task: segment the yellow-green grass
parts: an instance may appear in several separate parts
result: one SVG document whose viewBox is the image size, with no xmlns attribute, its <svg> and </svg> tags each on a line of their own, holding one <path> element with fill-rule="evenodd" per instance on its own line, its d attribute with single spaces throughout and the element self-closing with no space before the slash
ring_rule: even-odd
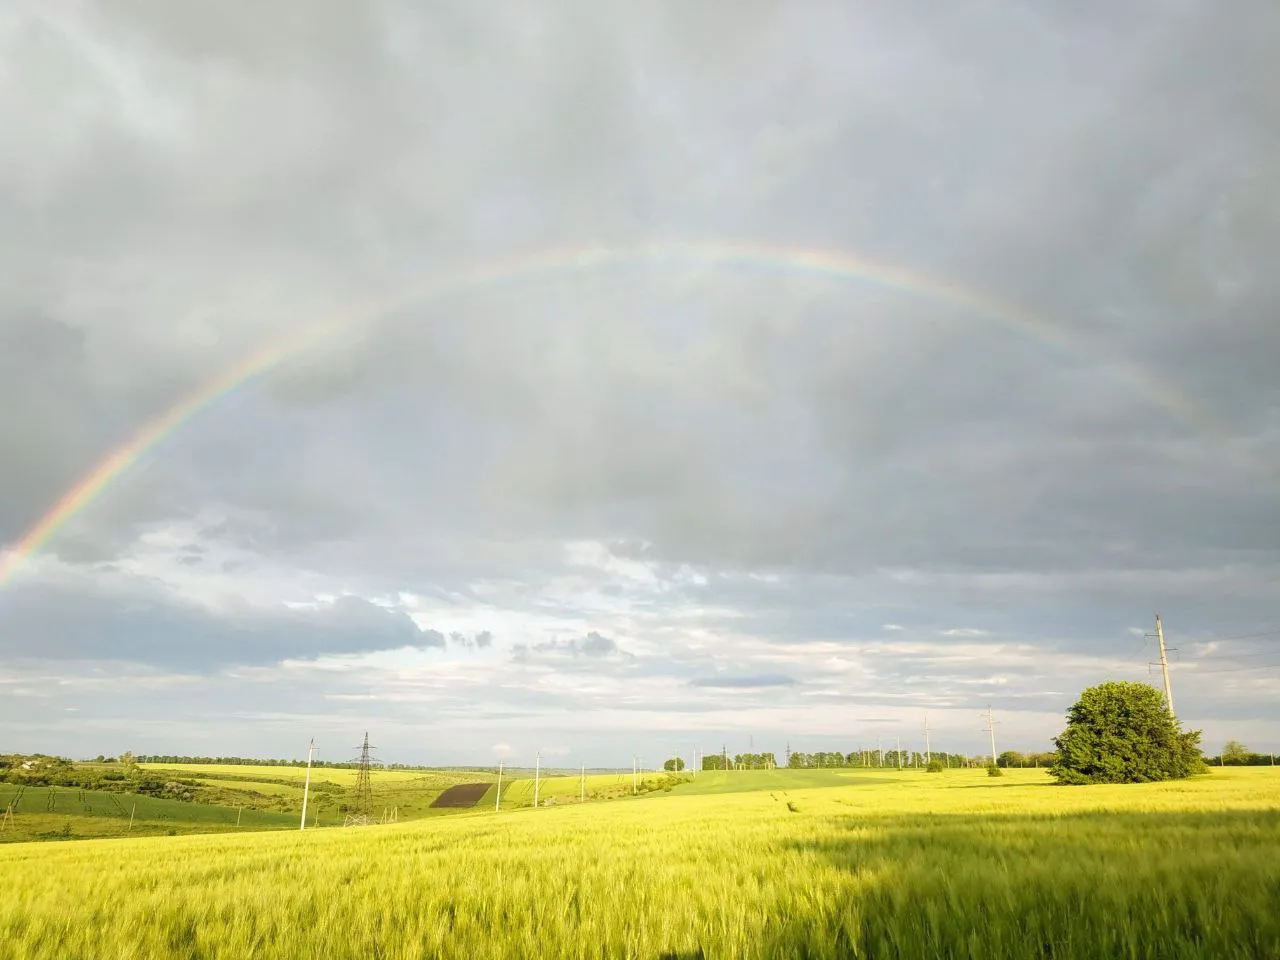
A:
<svg viewBox="0 0 1280 960">
<path fill-rule="evenodd" d="M 8 957 L 307 957 L 346 958 L 505 957 L 1127 957 L 1280 957 L 1280 775 L 1269 769 L 1236 768 L 1187 782 L 1119 787 L 1058 788 L 1034 770 L 992 779 L 980 770 L 850 777 L 828 772 L 825 787 L 764 773 L 699 774 L 703 790 L 732 781 L 740 792 L 655 794 L 634 800 L 469 813 L 444 819 L 342 830 L 11 845 L 0 849 L 8 896 L 0 900 L 0 940 Z"/>
</svg>

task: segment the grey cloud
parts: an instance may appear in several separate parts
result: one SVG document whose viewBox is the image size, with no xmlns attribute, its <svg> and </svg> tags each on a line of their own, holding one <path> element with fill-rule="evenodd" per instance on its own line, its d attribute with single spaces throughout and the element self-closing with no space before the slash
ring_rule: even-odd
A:
<svg viewBox="0 0 1280 960">
<path fill-rule="evenodd" d="M 177 599 L 155 588 L 137 586 L 128 592 L 114 592 L 82 582 L 63 586 L 29 584 L 8 594 L 0 608 L 0 633 L 5 639 L 0 658 L 13 660 L 34 656 L 55 661 L 125 661 L 204 671 L 227 665 L 277 662 L 286 659 L 407 647 L 444 647 L 444 638 L 437 630 L 420 631 L 406 615 L 384 609 L 350 595 L 316 609 L 233 609 L 221 614 Z"/>
<path fill-rule="evenodd" d="M 757 675 L 753 676 L 732 676 L 695 678 L 690 681 L 690 686 L 705 688 L 738 689 L 750 689 L 795 686 L 797 682 L 794 678 L 781 675 Z"/>
<path fill-rule="evenodd" d="M 0 98 L 0 240 L 9 270 L 0 295 L 0 547 L 16 542 L 94 465 L 167 410 L 262 348 L 338 316 L 350 322 L 191 416 L 51 538 L 42 553 L 90 576 L 119 576 L 138 537 L 211 515 L 193 547 L 223 547 L 375 597 L 411 592 L 451 607 L 563 616 L 562 638 L 597 623 L 601 633 L 516 647 L 567 669 L 714 679 L 721 664 L 681 630 L 853 647 L 898 622 L 905 642 L 962 625 L 1057 652 L 1098 653 L 1156 608 L 1189 640 L 1273 627 L 1280 474 L 1280 273 L 1280 112 L 1275 3 L 1114 4 L 1090 12 L 1004 2 L 939 9 L 915 2 L 865 10 L 712 2 L 679 13 L 607 3 L 549 21 L 522 4 L 275 5 L 252 23 L 220 4 L 92 3 L 56 17 L 29 0 L 2 15 Z M 462 643 L 385 610 L 220 618 L 172 601 L 158 585 L 129 600 L 92 588 L 65 593 L 30 570 L 0 594 L 6 650 L 75 657 L 113 645 L 159 664 L 244 658 Z M 719 265 L 650 259 L 485 282 L 430 298 L 409 294 L 472 263 L 499 264 L 541 250 L 711 236 L 805 251 L 844 250 L 906 271 L 896 287 L 748 257 Z M 941 284 L 1021 305 L 1011 324 L 910 292 L 935 274 Z M 921 656 L 875 668 L 916 696 L 946 671 L 960 682 L 992 676 Z M 608 541 L 618 567 L 643 563 L 662 584 L 567 563 L 563 541 Z M 255 564 L 181 546 L 187 576 L 245 575 Z M 609 636 L 633 637 L 671 656 L 624 657 Z M 1160 408 L 1151 384 L 1183 396 L 1182 414 Z M 765 661 L 738 665 L 744 676 L 774 676 Z M 558 577 L 570 580 L 554 601 L 537 594 Z M 1236 709 L 1213 693 L 1201 709 Z M 1017 683 L 1041 690 L 1028 666 Z"/>
<path fill-rule="evenodd" d="M 475 649 L 486 649 L 492 647 L 492 633 L 488 631 L 481 631 L 470 637 L 459 631 L 452 631 L 449 635 L 449 643 L 456 647 Z"/>
<path fill-rule="evenodd" d="M 584 637 L 565 640 L 552 640 L 534 644 L 520 644 L 513 648 L 513 658 L 520 662 L 545 657 L 560 658 L 607 658 L 615 656 L 630 657 L 628 653 L 620 648 L 617 642 L 594 631 L 590 631 Z"/>
</svg>

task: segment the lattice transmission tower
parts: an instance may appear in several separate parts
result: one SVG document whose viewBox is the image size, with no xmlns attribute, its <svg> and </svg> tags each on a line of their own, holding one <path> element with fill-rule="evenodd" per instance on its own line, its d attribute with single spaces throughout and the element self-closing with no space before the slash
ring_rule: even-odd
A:
<svg viewBox="0 0 1280 960">
<path fill-rule="evenodd" d="M 357 761 L 359 765 L 351 802 L 344 822 L 345 826 L 366 825 L 374 822 L 372 794 L 370 774 L 372 763 L 370 751 L 377 748 L 371 747 L 366 730 L 361 748 L 361 752 Z"/>
</svg>

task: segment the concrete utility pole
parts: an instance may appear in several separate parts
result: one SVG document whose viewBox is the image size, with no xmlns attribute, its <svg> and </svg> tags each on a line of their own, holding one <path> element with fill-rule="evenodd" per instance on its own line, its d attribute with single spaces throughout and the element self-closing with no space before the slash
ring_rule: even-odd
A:
<svg viewBox="0 0 1280 960">
<path fill-rule="evenodd" d="M 996 743 L 994 735 L 994 725 L 991 707 L 989 703 L 987 712 L 988 726 L 990 737 L 992 764 L 996 764 Z"/>
<path fill-rule="evenodd" d="M 536 809 L 539 806 L 540 792 L 540 761 L 541 751 L 539 750 L 536 755 L 535 766 L 535 788 L 534 805 Z"/>
<path fill-rule="evenodd" d="M 498 775 L 496 796 L 495 797 L 495 811 L 500 810 L 501 789 L 503 769 L 503 761 L 500 760 Z"/>
<path fill-rule="evenodd" d="M 1161 619 L 1156 613 L 1155 620 L 1160 660 L 1168 710 L 1171 717 L 1176 716 L 1173 703 L 1167 659 Z"/>
<path fill-rule="evenodd" d="M 897 765 L 900 772 L 903 768 L 901 752 L 900 735 L 896 739 L 896 743 Z"/>
<path fill-rule="evenodd" d="M 925 760 L 926 766 L 931 760 L 931 753 L 929 735 L 929 729 L 926 712 L 924 716 L 924 733 L 926 750 L 925 753 Z"/>
<path fill-rule="evenodd" d="M 314 749 L 314 739 L 311 739 L 308 750 L 307 765 L 304 786 L 304 793 L 301 816 L 300 830 L 305 830 L 305 825 L 309 791 L 309 783 L 313 751 Z"/>
</svg>

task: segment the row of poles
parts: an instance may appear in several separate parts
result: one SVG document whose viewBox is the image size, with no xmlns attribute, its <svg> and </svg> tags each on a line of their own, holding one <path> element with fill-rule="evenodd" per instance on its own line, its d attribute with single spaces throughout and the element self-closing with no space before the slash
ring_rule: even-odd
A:
<svg viewBox="0 0 1280 960">
<path fill-rule="evenodd" d="M 535 758 L 534 799 L 533 805 L 536 809 L 540 804 L 540 768 L 541 752 L 539 751 Z M 638 792 L 638 776 L 643 773 L 643 758 L 633 757 L 632 783 L 633 789 L 633 795 Z M 502 791 L 502 780 L 505 765 L 503 761 L 499 761 L 497 785 L 495 799 L 495 811 L 500 810 Z M 585 762 L 580 767 L 580 802 L 585 802 Z"/>
</svg>

